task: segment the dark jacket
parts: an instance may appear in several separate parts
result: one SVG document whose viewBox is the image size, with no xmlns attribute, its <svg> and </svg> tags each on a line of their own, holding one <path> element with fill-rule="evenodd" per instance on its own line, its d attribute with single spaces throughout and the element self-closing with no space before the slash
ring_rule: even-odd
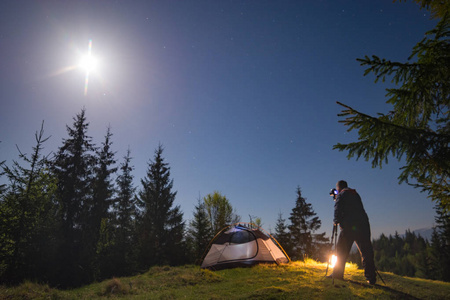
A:
<svg viewBox="0 0 450 300">
<path fill-rule="evenodd" d="M 357 230 L 362 228 L 366 229 L 369 225 L 368 217 L 364 209 L 361 198 L 355 189 L 345 188 L 337 195 L 336 199 L 334 215 L 334 223 L 339 224 L 342 229 L 350 229 Z"/>
</svg>

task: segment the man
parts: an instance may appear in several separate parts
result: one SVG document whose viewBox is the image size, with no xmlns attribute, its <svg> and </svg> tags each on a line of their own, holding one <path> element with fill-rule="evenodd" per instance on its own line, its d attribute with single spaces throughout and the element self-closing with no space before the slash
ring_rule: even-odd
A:
<svg viewBox="0 0 450 300">
<path fill-rule="evenodd" d="M 335 226 L 340 225 L 340 232 L 337 244 L 337 262 L 330 277 L 331 278 L 343 279 L 345 264 L 353 243 L 355 242 L 360 252 L 362 260 L 362 264 L 365 270 L 364 274 L 368 283 L 372 285 L 376 283 L 376 275 L 374 261 L 374 254 L 371 239 L 370 226 L 368 217 L 364 209 L 361 198 L 356 190 L 348 188 L 347 182 L 343 180 L 339 180 L 336 185 L 337 194 L 335 201 L 334 222 Z"/>
</svg>

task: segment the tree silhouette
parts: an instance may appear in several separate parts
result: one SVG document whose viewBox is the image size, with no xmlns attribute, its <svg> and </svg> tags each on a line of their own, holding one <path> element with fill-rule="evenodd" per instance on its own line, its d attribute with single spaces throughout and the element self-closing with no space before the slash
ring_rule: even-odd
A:
<svg viewBox="0 0 450 300">
<path fill-rule="evenodd" d="M 234 211 L 232 206 L 229 200 L 223 195 L 219 191 L 215 191 L 211 194 L 206 195 L 203 199 L 213 232 L 215 234 L 225 227 L 234 223 L 239 222 L 240 218 Z"/>
<path fill-rule="evenodd" d="M 433 229 L 433 233 L 431 243 L 431 261 L 433 278 L 431 279 L 436 279 L 446 281 L 450 281 L 450 271 L 448 267 L 450 264 L 450 213 L 444 211 L 441 207 L 437 206 L 436 211 L 437 214 L 435 218 L 436 224 Z"/>
<path fill-rule="evenodd" d="M 399 177 L 399 183 L 405 182 L 428 193 L 430 198 L 438 203 L 448 210 L 450 206 L 450 189 L 449 185 L 450 165 L 450 116 L 449 112 L 450 102 L 450 16 L 448 12 L 434 29 L 427 33 L 425 38 L 414 47 L 411 55 L 408 60 L 416 60 L 408 63 L 393 62 L 373 56 L 358 60 L 362 66 L 367 66 L 365 74 L 373 73 L 376 77 L 375 82 L 391 77 L 391 81 L 399 87 L 387 89 L 387 103 L 393 106 L 393 110 L 387 114 L 381 114 L 377 117 L 373 117 L 360 112 L 346 105 L 340 103 L 345 109 L 338 115 L 345 118 L 340 121 L 349 127 L 347 131 L 358 130 L 358 141 L 346 144 L 337 143 L 333 148 L 342 151 L 348 151 L 348 158 L 354 157 L 372 161 L 372 167 L 382 167 L 383 162 L 387 163 L 390 156 L 400 160 L 404 159 L 405 164 Z"/>
<path fill-rule="evenodd" d="M 131 164 L 131 152 L 129 148 L 123 162 L 120 164 L 120 173 L 116 179 L 117 187 L 117 194 L 113 206 L 113 216 L 112 221 L 114 225 L 114 243 L 111 256 L 113 262 L 114 270 L 113 272 L 115 276 L 131 274 L 135 267 L 135 252 L 134 250 L 135 236 L 136 197 L 135 193 L 136 189 L 133 185 L 134 176 L 131 174 L 134 168 Z"/>
<path fill-rule="evenodd" d="M 295 205 L 290 215 L 289 219 L 291 223 L 288 227 L 290 235 L 292 248 L 290 256 L 294 259 L 299 259 L 303 260 L 305 257 L 318 258 L 320 253 L 318 252 L 320 249 L 321 243 L 326 242 L 325 233 L 317 234 L 313 233 L 321 227 L 321 222 L 314 211 L 311 204 L 306 202 L 306 199 L 302 196 L 300 187 L 297 187 L 297 197 Z"/>
<path fill-rule="evenodd" d="M 112 142 L 111 140 L 112 134 L 109 126 L 104 141 L 101 148 L 96 150 L 96 156 L 97 162 L 94 170 L 93 193 L 92 202 L 90 205 L 88 228 L 89 235 L 87 243 L 90 243 L 91 251 L 86 259 L 94 260 L 94 267 L 96 276 L 95 279 L 101 279 L 113 276 L 113 268 L 110 261 L 110 257 L 113 239 L 113 224 L 110 210 L 112 206 L 115 190 L 112 177 L 118 169 L 114 166 L 116 162 L 114 157 L 115 153 L 111 151 Z"/>
<path fill-rule="evenodd" d="M 284 219 L 281 212 L 278 215 L 277 222 L 275 226 L 275 233 L 274 235 L 278 242 L 283 248 L 289 256 L 291 256 L 293 248 L 290 237 L 288 226 L 286 223 L 286 219 Z"/>
<path fill-rule="evenodd" d="M 409 230 L 406 230 L 405 234 L 402 236 L 396 232 L 394 236 L 390 235 L 388 237 L 383 234 L 377 239 L 373 239 L 374 255 L 375 263 L 380 270 L 394 273 L 403 276 L 418 277 L 430 279 L 434 278 L 430 257 L 430 246 L 427 240 L 422 237 L 417 235 Z M 354 260 L 361 265 L 359 254 L 359 252 L 353 256 Z"/>
<path fill-rule="evenodd" d="M 204 253 L 206 249 L 214 235 L 211 226 L 205 206 L 205 203 L 199 198 L 193 214 L 193 219 L 189 223 L 189 227 L 187 231 L 187 237 L 190 242 L 192 249 L 192 253 L 195 258 L 194 262 L 198 261 Z"/>
<path fill-rule="evenodd" d="M 56 207 L 53 201 L 55 186 L 53 178 L 49 172 L 47 157 L 42 155 L 43 145 L 50 137 L 44 138 L 43 121 L 40 131 L 35 134 L 36 144 L 33 148 L 32 154 L 28 156 L 19 150 L 19 157 L 27 167 L 15 160 L 12 167 L 2 166 L 2 173 L 5 174 L 10 184 L 4 186 L 5 190 L 1 195 L 0 206 L 0 262 L 2 266 L 0 276 L 2 282 L 17 283 L 25 279 L 41 280 L 52 277 L 52 272 L 48 266 L 55 266 L 52 261 L 55 252 L 52 248 L 54 236 L 53 227 L 57 226 L 54 219 Z"/>
<path fill-rule="evenodd" d="M 57 180 L 57 198 L 60 208 L 60 215 L 62 226 L 62 245 L 59 253 L 61 254 L 60 271 L 60 279 L 62 286 L 78 286 L 93 280 L 92 260 L 88 258 L 91 251 L 91 244 L 88 239 L 93 232 L 89 232 L 89 214 L 92 208 L 93 182 L 94 169 L 96 162 L 95 151 L 95 147 L 92 142 L 92 138 L 87 135 L 88 125 L 85 115 L 85 108 L 74 119 L 73 127 L 67 127 L 69 138 L 63 140 L 63 146 L 60 147 L 53 161 L 53 171 Z"/>
<path fill-rule="evenodd" d="M 141 180 L 142 189 L 138 194 L 138 206 L 141 215 L 139 219 L 140 265 L 141 268 L 147 268 L 153 265 L 174 264 L 178 264 L 183 261 L 185 252 L 183 239 L 184 227 L 183 216 L 179 206 L 173 206 L 176 194 L 176 192 L 172 192 L 173 181 L 170 177 L 170 169 L 162 157 L 163 149 L 161 144 L 155 151 L 154 161 L 149 162 L 147 173 L 145 178 Z"/>
</svg>

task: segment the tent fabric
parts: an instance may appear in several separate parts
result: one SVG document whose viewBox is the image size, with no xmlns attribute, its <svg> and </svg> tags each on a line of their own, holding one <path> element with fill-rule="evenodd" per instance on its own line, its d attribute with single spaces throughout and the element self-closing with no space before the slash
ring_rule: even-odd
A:
<svg viewBox="0 0 450 300">
<path fill-rule="evenodd" d="M 275 244 L 276 242 L 272 237 L 265 234 L 258 228 L 246 227 L 239 224 L 235 224 L 224 229 L 211 241 L 209 250 L 207 254 L 204 258 L 201 267 L 216 270 L 227 268 L 250 266 L 262 263 L 288 263 L 289 259 L 282 249 Z"/>
</svg>

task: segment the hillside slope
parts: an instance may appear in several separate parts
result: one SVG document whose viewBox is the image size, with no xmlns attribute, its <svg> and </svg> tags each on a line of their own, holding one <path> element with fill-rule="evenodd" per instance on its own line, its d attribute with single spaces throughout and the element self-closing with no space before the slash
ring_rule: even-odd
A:
<svg viewBox="0 0 450 300">
<path fill-rule="evenodd" d="M 0 299 L 91 299 L 112 298 L 135 299 L 353 299 L 357 298 L 372 299 L 450 299 L 450 283 L 397 276 L 390 273 L 381 273 L 386 285 L 379 280 L 379 284 L 371 286 L 365 283 L 362 270 L 358 270 L 355 265 L 347 265 L 345 281 L 335 280 L 334 285 L 332 280 L 324 278 L 326 268 L 326 264 L 320 264 L 313 261 L 295 262 L 285 265 L 262 265 L 251 268 L 241 268 L 214 272 L 206 270 L 202 270 L 196 266 L 170 267 L 153 267 L 146 273 L 132 277 L 116 278 L 77 289 L 66 291 L 49 288 L 48 286 L 26 283 L 14 288 L 0 287 Z"/>
</svg>

